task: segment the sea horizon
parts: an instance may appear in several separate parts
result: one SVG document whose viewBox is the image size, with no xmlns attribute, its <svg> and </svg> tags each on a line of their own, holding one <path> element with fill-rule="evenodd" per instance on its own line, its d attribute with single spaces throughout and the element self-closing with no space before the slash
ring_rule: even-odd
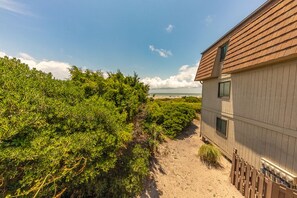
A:
<svg viewBox="0 0 297 198">
<path fill-rule="evenodd" d="M 152 96 L 169 97 L 175 97 L 192 96 L 196 96 L 194 97 L 202 96 L 200 88 L 174 88 L 172 89 L 169 88 L 165 89 L 152 89 L 149 91 L 149 95 Z"/>
<path fill-rule="evenodd" d="M 154 97 L 178 97 L 191 96 L 198 97 L 203 95 L 200 93 L 149 93 L 149 96 Z"/>
</svg>

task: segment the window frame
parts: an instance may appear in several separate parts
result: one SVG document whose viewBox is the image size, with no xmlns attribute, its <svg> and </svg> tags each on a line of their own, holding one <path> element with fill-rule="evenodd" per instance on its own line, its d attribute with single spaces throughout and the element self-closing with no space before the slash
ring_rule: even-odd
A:
<svg viewBox="0 0 297 198">
<path fill-rule="evenodd" d="M 220 117 L 216 117 L 216 133 L 221 136 L 227 139 L 228 135 L 228 119 L 227 119 Z M 222 122 L 225 122 L 225 132 L 222 131 L 222 126 Z M 221 122 L 220 124 L 219 123 L 220 122 Z M 218 126 L 220 125 L 220 127 Z"/>
<path fill-rule="evenodd" d="M 223 62 L 225 59 L 228 49 L 228 43 L 223 44 L 220 48 L 220 57 L 219 62 Z"/>
<path fill-rule="evenodd" d="M 218 83 L 218 98 L 225 98 L 229 99 L 230 98 L 231 90 L 231 80 L 227 80 L 229 81 L 223 81 Z M 229 84 L 228 91 L 228 93 L 225 93 L 225 85 L 228 84 Z M 222 93 L 220 92 L 222 91 Z M 222 90 L 221 89 L 222 87 Z"/>
</svg>

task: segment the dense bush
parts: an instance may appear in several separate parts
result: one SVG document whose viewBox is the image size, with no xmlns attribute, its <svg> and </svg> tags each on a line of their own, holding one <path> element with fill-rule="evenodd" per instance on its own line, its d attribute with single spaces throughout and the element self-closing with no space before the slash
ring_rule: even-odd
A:
<svg viewBox="0 0 297 198">
<path fill-rule="evenodd" d="M 71 79 L 62 81 L 53 79 L 52 75 L 32 69 L 18 60 L 6 58 L 0 58 L 0 175 L 0 198 L 10 195 L 16 197 L 107 197 L 134 197 L 141 192 L 144 181 L 149 172 L 149 160 L 150 156 L 149 145 L 152 149 L 162 140 L 164 135 L 174 138 L 192 121 L 201 104 L 194 98 L 184 98 L 176 100 L 149 102 L 146 107 L 145 120 L 146 138 L 140 141 L 137 140 L 137 133 L 133 132 L 133 123 L 136 119 L 139 107 L 146 103 L 149 87 L 140 82 L 138 76 L 124 76 L 121 72 L 111 73 L 105 78 L 102 72 L 98 71 L 82 70 L 73 66 L 71 70 Z"/>
<path fill-rule="evenodd" d="M 141 191 L 142 183 L 148 172 L 148 166 L 149 152 L 140 145 L 132 143 L 133 127 L 130 121 L 136 113 L 139 105 L 146 101 L 148 87 L 139 82 L 138 76 L 126 77 L 120 73 L 110 74 L 106 80 L 100 72 L 82 71 L 74 66 L 71 72 L 72 80 L 63 81 L 53 79 L 51 74 L 46 74 L 34 69 L 30 70 L 27 65 L 23 64 L 17 59 L 0 58 L 0 173 L 0 198 L 9 195 L 24 197 L 52 197 L 60 195 L 67 197 L 125 197 L 132 197 Z"/>
<path fill-rule="evenodd" d="M 72 81 L 82 88 L 84 89 L 86 97 L 90 97 L 96 95 L 100 96 L 105 99 L 113 103 L 118 109 L 120 113 L 127 113 L 127 120 L 130 121 L 133 119 L 137 112 L 139 105 L 146 102 L 149 89 L 148 85 L 145 85 L 139 81 L 139 78 L 135 73 L 134 76 L 129 76 L 125 77 L 119 70 L 117 73 L 108 73 L 108 77 L 106 79 L 103 77 L 103 73 L 99 71 L 95 72 L 89 70 L 83 71 L 75 66 L 70 70 L 72 77 Z"/>
<path fill-rule="evenodd" d="M 201 98 L 200 97 L 188 96 L 184 96 L 183 98 L 182 96 L 182 100 L 186 101 L 184 102 L 193 103 L 201 103 Z"/>
<path fill-rule="evenodd" d="M 195 117 L 195 110 L 191 104 L 187 104 L 186 102 L 169 101 L 155 100 L 156 101 L 149 102 L 147 105 L 147 111 L 148 115 L 146 119 L 146 125 L 148 129 L 150 124 L 154 124 L 154 123 L 162 127 L 163 134 L 171 138 L 174 138 L 180 134 L 186 126 L 188 126 Z"/>
<path fill-rule="evenodd" d="M 201 161 L 205 163 L 210 166 L 214 166 L 215 167 L 219 165 L 219 160 L 221 156 L 221 154 L 219 150 L 214 146 L 210 144 L 204 144 L 199 148 L 198 155 L 200 157 Z"/>
<path fill-rule="evenodd" d="M 165 137 L 164 133 L 163 135 L 163 130 L 162 126 L 159 125 L 155 123 L 149 123 L 145 122 L 144 125 L 144 129 L 148 135 L 148 141 L 149 147 L 154 154 L 157 149 L 158 145 L 164 141 Z"/>
<path fill-rule="evenodd" d="M 189 96 L 185 96 L 181 98 L 165 98 L 157 99 L 154 101 L 159 101 L 172 103 L 185 104 L 189 106 L 193 109 L 198 113 L 202 112 L 201 111 L 201 106 L 202 98 L 200 97 Z"/>
</svg>

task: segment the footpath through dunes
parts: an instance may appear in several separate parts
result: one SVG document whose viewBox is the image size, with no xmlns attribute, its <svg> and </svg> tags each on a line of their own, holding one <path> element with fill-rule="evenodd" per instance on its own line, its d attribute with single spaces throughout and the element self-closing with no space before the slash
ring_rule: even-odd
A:
<svg viewBox="0 0 297 198">
<path fill-rule="evenodd" d="M 224 158 L 221 159 L 222 168 L 218 169 L 210 169 L 200 161 L 197 155 L 199 147 L 203 144 L 199 136 L 199 120 L 194 120 L 189 128 L 187 128 L 184 134 L 175 140 L 166 140 L 166 142 L 160 145 L 152 168 L 150 181 L 147 185 L 145 191 L 141 197 L 146 198 L 150 197 L 155 198 L 161 197 L 168 198 L 208 198 L 212 197 L 231 198 L 243 197 L 229 181 L 229 176 L 231 168 L 231 164 Z"/>
</svg>

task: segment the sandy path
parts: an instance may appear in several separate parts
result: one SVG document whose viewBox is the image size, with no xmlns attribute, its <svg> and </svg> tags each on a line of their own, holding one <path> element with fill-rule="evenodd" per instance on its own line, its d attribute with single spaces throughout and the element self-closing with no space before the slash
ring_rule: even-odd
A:
<svg viewBox="0 0 297 198">
<path fill-rule="evenodd" d="M 200 198 L 221 197 L 223 198 L 242 197 L 238 191 L 229 183 L 229 176 L 231 165 L 225 158 L 221 159 L 222 169 L 209 169 L 203 164 L 201 162 L 197 156 L 198 148 L 204 143 L 199 139 L 198 129 L 199 121 L 194 120 L 192 125 L 187 130 L 187 134 L 175 140 L 169 140 L 161 145 L 159 147 L 158 151 L 151 175 L 151 180 L 145 193 L 140 197 L 188 198 Z"/>
</svg>

